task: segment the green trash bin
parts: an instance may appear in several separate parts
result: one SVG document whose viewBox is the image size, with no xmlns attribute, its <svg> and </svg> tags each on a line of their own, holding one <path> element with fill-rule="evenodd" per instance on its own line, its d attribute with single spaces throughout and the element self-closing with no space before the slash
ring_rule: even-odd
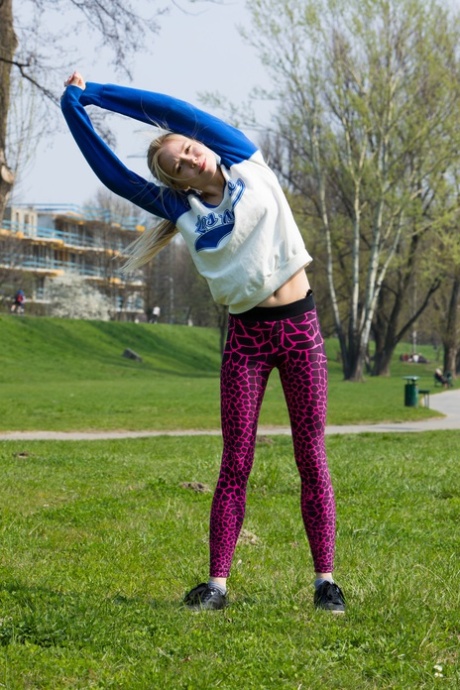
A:
<svg viewBox="0 0 460 690">
<path fill-rule="evenodd" d="M 405 389 L 404 402 L 405 406 L 412 407 L 418 407 L 418 390 L 417 381 L 419 377 L 411 377 L 407 376 L 403 377 L 408 381 L 405 385 Z"/>
</svg>

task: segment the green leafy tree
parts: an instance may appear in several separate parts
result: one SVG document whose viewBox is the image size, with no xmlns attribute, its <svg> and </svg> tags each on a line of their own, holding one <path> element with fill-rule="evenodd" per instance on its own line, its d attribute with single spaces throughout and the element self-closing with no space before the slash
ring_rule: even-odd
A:
<svg viewBox="0 0 460 690">
<path fill-rule="evenodd" d="M 456 225 L 444 229 L 440 237 L 437 259 L 442 262 L 445 278 L 442 289 L 436 300 L 437 313 L 438 317 L 436 324 L 438 333 L 442 341 L 444 353 L 443 358 L 443 368 L 445 372 L 450 372 L 454 379 L 460 369 L 460 238 Z"/>
<path fill-rule="evenodd" d="M 304 198 L 305 213 L 320 223 L 326 255 L 325 271 L 346 380 L 362 379 L 383 286 L 390 283 L 391 271 L 398 265 L 402 276 L 400 300 L 413 276 L 421 251 L 440 225 L 456 216 L 458 206 L 450 189 L 450 169 L 458 163 L 459 140 L 456 122 L 460 103 L 458 47 L 460 34 L 458 16 L 436 1 L 397 0 L 249 0 L 254 27 L 245 36 L 255 46 L 276 83 L 275 135 L 268 136 L 268 151 L 272 151 L 274 164 L 291 193 Z M 439 285 L 440 277 L 435 271 L 412 317 L 424 308 Z M 395 349 L 395 338 L 388 338 L 386 346 Z M 382 358 L 381 372 L 389 363 Z M 396 332 L 396 320 L 389 325 Z M 390 335 L 382 332 L 382 342 Z"/>
</svg>

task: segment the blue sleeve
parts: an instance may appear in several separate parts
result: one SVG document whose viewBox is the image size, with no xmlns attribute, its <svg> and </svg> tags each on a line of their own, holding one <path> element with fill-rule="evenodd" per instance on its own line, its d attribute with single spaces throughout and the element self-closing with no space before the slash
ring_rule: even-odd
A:
<svg viewBox="0 0 460 690">
<path fill-rule="evenodd" d="M 104 185 L 110 190 L 156 216 L 174 221 L 189 205 L 176 194 L 172 194 L 167 188 L 161 188 L 153 183 L 146 180 L 141 176 L 127 168 L 95 131 L 84 107 L 89 98 L 82 99 L 86 91 L 74 86 L 68 86 L 61 99 L 61 107 L 68 126 L 76 142 L 93 171 Z"/>
<path fill-rule="evenodd" d="M 103 85 L 88 83 L 81 97 L 81 104 L 86 105 L 93 104 L 105 109 L 121 114 L 148 124 L 156 125 L 198 140 L 214 151 L 222 160 L 223 164 L 229 167 L 233 164 L 248 159 L 257 151 L 257 147 L 239 130 L 221 120 L 186 102 L 164 94 L 109 84 Z"/>
</svg>

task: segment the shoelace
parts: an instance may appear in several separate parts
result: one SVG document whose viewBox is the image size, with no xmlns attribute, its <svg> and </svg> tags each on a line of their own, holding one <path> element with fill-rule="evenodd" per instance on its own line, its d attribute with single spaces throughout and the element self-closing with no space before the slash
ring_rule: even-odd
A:
<svg viewBox="0 0 460 690">
<path fill-rule="evenodd" d="M 206 602 L 216 594 L 221 594 L 219 590 L 207 584 L 203 583 L 204 584 L 199 585 L 190 592 L 187 598 L 189 601 L 193 601 L 197 600 L 202 603 Z"/>
<path fill-rule="evenodd" d="M 219 595 L 223 596 L 222 592 L 217 588 L 207 585 L 206 589 L 203 591 L 203 595 L 201 597 L 202 601 L 207 600 L 216 594 Z"/>
<path fill-rule="evenodd" d="M 344 599 L 343 595 L 339 587 L 334 583 L 330 583 L 330 584 L 325 593 L 326 598 L 333 603 L 341 604 Z"/>
</svg>

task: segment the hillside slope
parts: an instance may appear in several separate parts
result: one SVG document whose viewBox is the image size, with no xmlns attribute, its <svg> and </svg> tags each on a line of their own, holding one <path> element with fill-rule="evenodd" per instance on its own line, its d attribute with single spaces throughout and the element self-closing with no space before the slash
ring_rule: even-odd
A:
<svg viewBox="0 0 460 690">
<path fill-rule="evenodd" d="M 34 382 L 55 380 L 108 379 L 115 377 L 134 377 L 143 376 L 150 372 L 198 373 L 215 375 L 219 371 L 220 359 L 218 332 L 212 329 L 194 328 L 156 324 L 143 324 L 112 322 L 84 321 L 44 318 L 3 316 L 0 319 L 0 382 Z M 131 349 L 142 357 L 142 362 L 130 360 L 122 356 L 125 349 Z"/>
</svg>

